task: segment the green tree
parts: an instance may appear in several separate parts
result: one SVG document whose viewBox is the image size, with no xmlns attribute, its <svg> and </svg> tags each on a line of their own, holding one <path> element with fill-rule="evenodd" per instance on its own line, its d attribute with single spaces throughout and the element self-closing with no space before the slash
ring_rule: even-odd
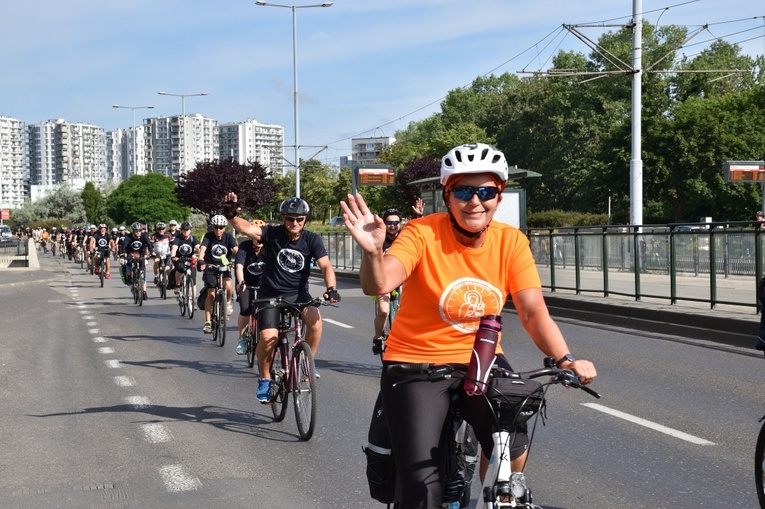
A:
<svg viewBox="0 0 765 509">
<path fill-rule="evenodd" d="M 94 186 L 93 182 L 88 181 L 80 194 L 85 211 L 87 221 L 94 224 L 100 223 L 103 217 L 102 196 L 100 192 Z"/>
<path fill-rule="evenodd" d="M 135 175 L 124 181 L 109 195 L 106 209 L 110 217 L 117 222 L 124 224 L 129 224 L 135 221 L 151 224 L 158 222 L 165 222 L 172 218 L 179 220 L 187 218 L 190 212 L 189 208 L 182 205 L 176 193 L 174 179 L 153 172 L 145 175 Z"/>
</svg>

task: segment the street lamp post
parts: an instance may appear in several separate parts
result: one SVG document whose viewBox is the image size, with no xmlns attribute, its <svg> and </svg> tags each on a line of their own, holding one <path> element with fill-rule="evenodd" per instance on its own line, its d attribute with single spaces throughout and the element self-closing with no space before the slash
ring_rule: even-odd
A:
<svg viewBox="0 0 765 509">
<path fill-rule="evenodd" d="M 334 2 L 326 2 L 321 4 L 305 5 L 300 6 L 276 4 L 263 1 L 255 1 L 256 5 L 286 8 L 291 9 L 292 13 L 293 35 L 293 71 L 294 93 L 294 136 L 295 140 L 294 153 L 294 163 L 296 172 L 295 176 L 296 180 L 296 196 L 300 198 L 300 170 L 299 147 L 299 130 L 298 97 L 297 62 L 297 46 L 296 13 L 297 9 L 304 8 L 331 7 Z"/>
<path fill-rule="evenodd" d="M 185 147 L 186 143 L 185 114 L 185 97 L 206 96 L 210 94 L 207 92 L 188 94 L 180 94 L 168 93 L 160 90 L 157 94 L 167 96 L 181 97 L 182 103 L 182 114 L 181 118 L 183 123 L 183 142 L 181 146 L 182 150 L 181 155 L 181 159 L 182 163 L 179 168 L 179 174 L 184 172 L 185 168 Z"/>
<path fill-rule="evenodd" d="M 137 137 L 135 121 L 135 109 L 153 109 L 155 106 L 129 106 L 113 105 L 113 108 L 122 109 L 130 109 L 132 112 L 132 121 L 133 153 L 133 168 L 134 174 L 138 174 L 137 165 Z"/>
</svg>

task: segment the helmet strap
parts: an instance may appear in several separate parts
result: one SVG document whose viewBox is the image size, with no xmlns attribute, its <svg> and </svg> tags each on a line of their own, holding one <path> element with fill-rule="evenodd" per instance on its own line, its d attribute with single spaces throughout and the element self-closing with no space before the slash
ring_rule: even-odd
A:
<svg viewBox="0 0 765 509">
<path fill-rule="evenodd" d="M 450 221 L 452 225 L 457 231 L 457 232 L 466 237 L 474 239 L 478 238 L 487 230 L 489 226 L 488 224 L 480 230 L 476 232 L 472 232 L 465 229 L 460 226 L 457 222 L 453 215 L 451 210 L 449 208 L 448 212 Z"/>
</svg>

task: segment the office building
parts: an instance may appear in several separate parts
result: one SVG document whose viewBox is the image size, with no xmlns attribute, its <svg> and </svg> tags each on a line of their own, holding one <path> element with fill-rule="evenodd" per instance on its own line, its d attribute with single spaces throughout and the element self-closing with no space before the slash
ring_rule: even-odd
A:
<svg viewBox="0 0 765 509">
<path fill-rule="evenodd" d="M 366 163 L 374 163 L 376 159 L 385 147 L 392 145 L 395 141 L 395 137 L 371 137 L 367 138 L 352 138 L 351 143 L 352 147 L 351 160 L 355 163 L 362 165 Z"/>
</svg>

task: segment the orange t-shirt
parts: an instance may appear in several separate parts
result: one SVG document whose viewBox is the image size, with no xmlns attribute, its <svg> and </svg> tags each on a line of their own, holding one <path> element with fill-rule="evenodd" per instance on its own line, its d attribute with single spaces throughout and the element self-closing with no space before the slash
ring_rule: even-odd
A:
<svg viewBox="0 0 765 509">
<path fill-rule="evenodd" d="M 468 363 L 480 317 L 487 314 L 500 314 L 508 295 L 529 288 L 542 288 L 527 238 L 515 227 L 494 220 L 486 231 L 485 243 L 478 249 L 467 248 L 457 241 L 447 213 L 436 213 L 408 223 L 384 256 L 395 256 L 403 263 L 407 276 L 403 286 L 402 301 L 386 343 L 385 360 L 398 362 Z"/>
</svg>

